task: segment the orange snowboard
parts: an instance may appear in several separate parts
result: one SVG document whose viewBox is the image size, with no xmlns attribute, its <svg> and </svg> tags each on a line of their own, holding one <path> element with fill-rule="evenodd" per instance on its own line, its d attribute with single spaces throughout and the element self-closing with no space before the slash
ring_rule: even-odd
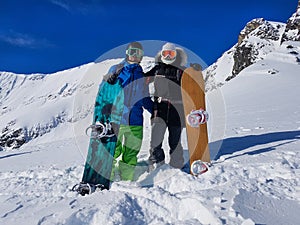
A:
<svg viewBox="0 0 300 225">
<path fill-rule="evenodd" d="M 191 67 L 185 69 L 182 78 L 181 82 L 182 92 L 182 97 L 184 105 L 184 109 L 185 117 L 193 110 L 203 109 L 206 110 L 205 103 L 205 85 L 202 73 L 200 70 L 198 71 Z M 202 124 L 198 127 L 195 128 L 188 125 L 186 121 L 186 128 L 187 134 L 188 146 L 190 157 L 190 166 L 196 160 L 201 160 L 210 163 L 210 155 L 208 143 L 208 139 L 207 124 Z"/>
</svg>

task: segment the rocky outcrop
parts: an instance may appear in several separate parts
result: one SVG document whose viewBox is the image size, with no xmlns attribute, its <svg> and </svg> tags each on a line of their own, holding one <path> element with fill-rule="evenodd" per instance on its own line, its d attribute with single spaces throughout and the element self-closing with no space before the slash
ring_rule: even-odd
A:
<svg viewBox="0 0 300 225">
<path fill-rule="evenodd" d="M 258 18 L 260 19 L 255 19 L 249 22 L 241 32 L 238 38 L 238 43 L 234 52 L 233 56 L 234 60 L 234 64 L 232 70 L 232 75 L 227 77 L 226 81 L 230 80 L 238 74 L 244 69 L 252 64 L 258 60 L 262 59 L 263 55 L 267 54 L 271 51 L 273 43 L 280 40 L 280 29 L 283 25 L 271 23 L 262 18 Z M 257 39 L 263 40 L 265 41 L 257 41 Z"/>
<path fill-rule="evenodd" d="M 11 149 L 15 149 L 20 147 L 21 146 L 25 143 L 26 143 L 26 140 L 24 132 L 22 128 L 16 129 L 18 130 L 13 130 L 8 127 L 6 127 L 2 130 L 0 138 L 0 151 L 7 148 Z"/>
<path fill-rule="evenodd" d="M 297 12 L 293 14 L 291 18 L 288 20 L 287 24 L 279 22 L 271 22 L 261 18 L 254 19 L 246 24 L 244 28 L 240 33 L 238 37 L 238 41 L 232 48 L 227 51 L 213 64 L 204 71 L 206 82 L 206 90 L 213 90 L 235 77 L 244 69 L 260 60 L 264 59 L 267 55 L 276 49 L 284 41 L 299 41 L 300 37 L 300 0 L 299 0 Z M 296 61 L 300 63 L 300 58 L 297 51 L 291 49 L 291 54 L 295 55 Z"/>
<path fill-rule="evenodd" d="M 44 123 L 38 123 L 36 124 L 32 127 L 16 127 L 15 125 L 15 121 L 11 121 L 6 127 L 4 127 L 0 133 L 0 152 L 2 147 L 2 149 L 15 149 L 20 147 L 24 144 L 31 140 L 44 135 L 50 132 L 60 124 L 62 123 L 71 122 L 71 118 L 67 118 L 67 116 L 63 111 L 62 113 L 56 116 L 57 117 L 52 117 L 48 122 Z"/>
<path fill-rule="evenodd" d="M 238 45 L 240 45 L 245 38 L 253 31 L 262 24 L 265 20 L 262 18 L 258 19 L 255 19 L 249 22 L 245 27 L 240 33 L 238 37 Z"/>
<path fill-rule="evenodd" d="M 285 41 L 300 41 L 300 0 L 299 0 L 297 10 L 292 16 L 288 19 L 285 31 L 282 37 L 281 43 Z"/>
</svg>

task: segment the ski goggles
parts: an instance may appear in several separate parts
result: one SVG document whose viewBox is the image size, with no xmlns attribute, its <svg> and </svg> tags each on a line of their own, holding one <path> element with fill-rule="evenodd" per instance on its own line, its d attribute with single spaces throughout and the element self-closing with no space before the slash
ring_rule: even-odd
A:
<svg viewBox="0 0 300 225">
<path fill-rule="evenodd" d="M 144 51 L 142 49 L 136 48 L 130 48 L 126 50 L 126 54 L 129 56 L 135 56 L 139 58 L 140 58 L 144 55 Z"/>
<path fill-rule="evenodd" d="M 174 58 L 175 58 L 177 54 L 176 51 L 177 50 L 165 50 L 161 51 L 161 56 L 165 58 L 169 56 L 169 58 L 173 59 Z"/>
</svg>

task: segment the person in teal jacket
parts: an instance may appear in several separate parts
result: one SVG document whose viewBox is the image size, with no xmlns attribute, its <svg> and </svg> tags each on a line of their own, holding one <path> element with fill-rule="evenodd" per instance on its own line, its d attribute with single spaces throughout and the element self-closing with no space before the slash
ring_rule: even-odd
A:
<svg viewBox="0 0 300 225">
<path fill-rule="evenodd" d="M 115 161 L 112 173 L 112 179 L 119 174 L 122 180 L 134 180 L 134 175 L 135 167 L 137 164 L 137 156 L 141 148 L 143 136 L 143 110 L 144 108 L 152 114 L 153 108 L 153 103 L 150 97 L 148 85 L 145 82 L 143 70 L 140 64 L 143 57 L 143 46 L 138 42 L 132 42 L 127 46 L 126 53 L 126 58 L 119 64 L 111 67 L 108 74 L 114 74 L 107 78 L 107 82 L 112 84 L 119 81 L 124 91 L 124 105 L 123 114 L 120 126 L 114 157 Z M 117 166 L 117 159 L 121 157 L 121 158 Z"/>
</svg>

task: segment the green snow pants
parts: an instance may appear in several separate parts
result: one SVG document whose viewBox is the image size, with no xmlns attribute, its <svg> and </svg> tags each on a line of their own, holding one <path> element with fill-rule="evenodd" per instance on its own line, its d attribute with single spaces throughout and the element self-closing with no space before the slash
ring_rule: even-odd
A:
<svg viewBox="0 0 300 225">
<path fill-rule="evenodd" d="M 137 164 L 137 156 L 140 150 L 142 144 L 143 134 L 143 126 L 138 126 L 120 125 L 119 133 L 114 156 L 114 163 L 112 173 L 112 180 L 115 180 L 116 173 L 119 173 L 121 180 L 127 180 L 131 181 L 134 179 L 135 167 Z M 119 166 L 117 166 L 117 160 L 122 154 L 122 158 L 119 162 Z"/>
</svg>

